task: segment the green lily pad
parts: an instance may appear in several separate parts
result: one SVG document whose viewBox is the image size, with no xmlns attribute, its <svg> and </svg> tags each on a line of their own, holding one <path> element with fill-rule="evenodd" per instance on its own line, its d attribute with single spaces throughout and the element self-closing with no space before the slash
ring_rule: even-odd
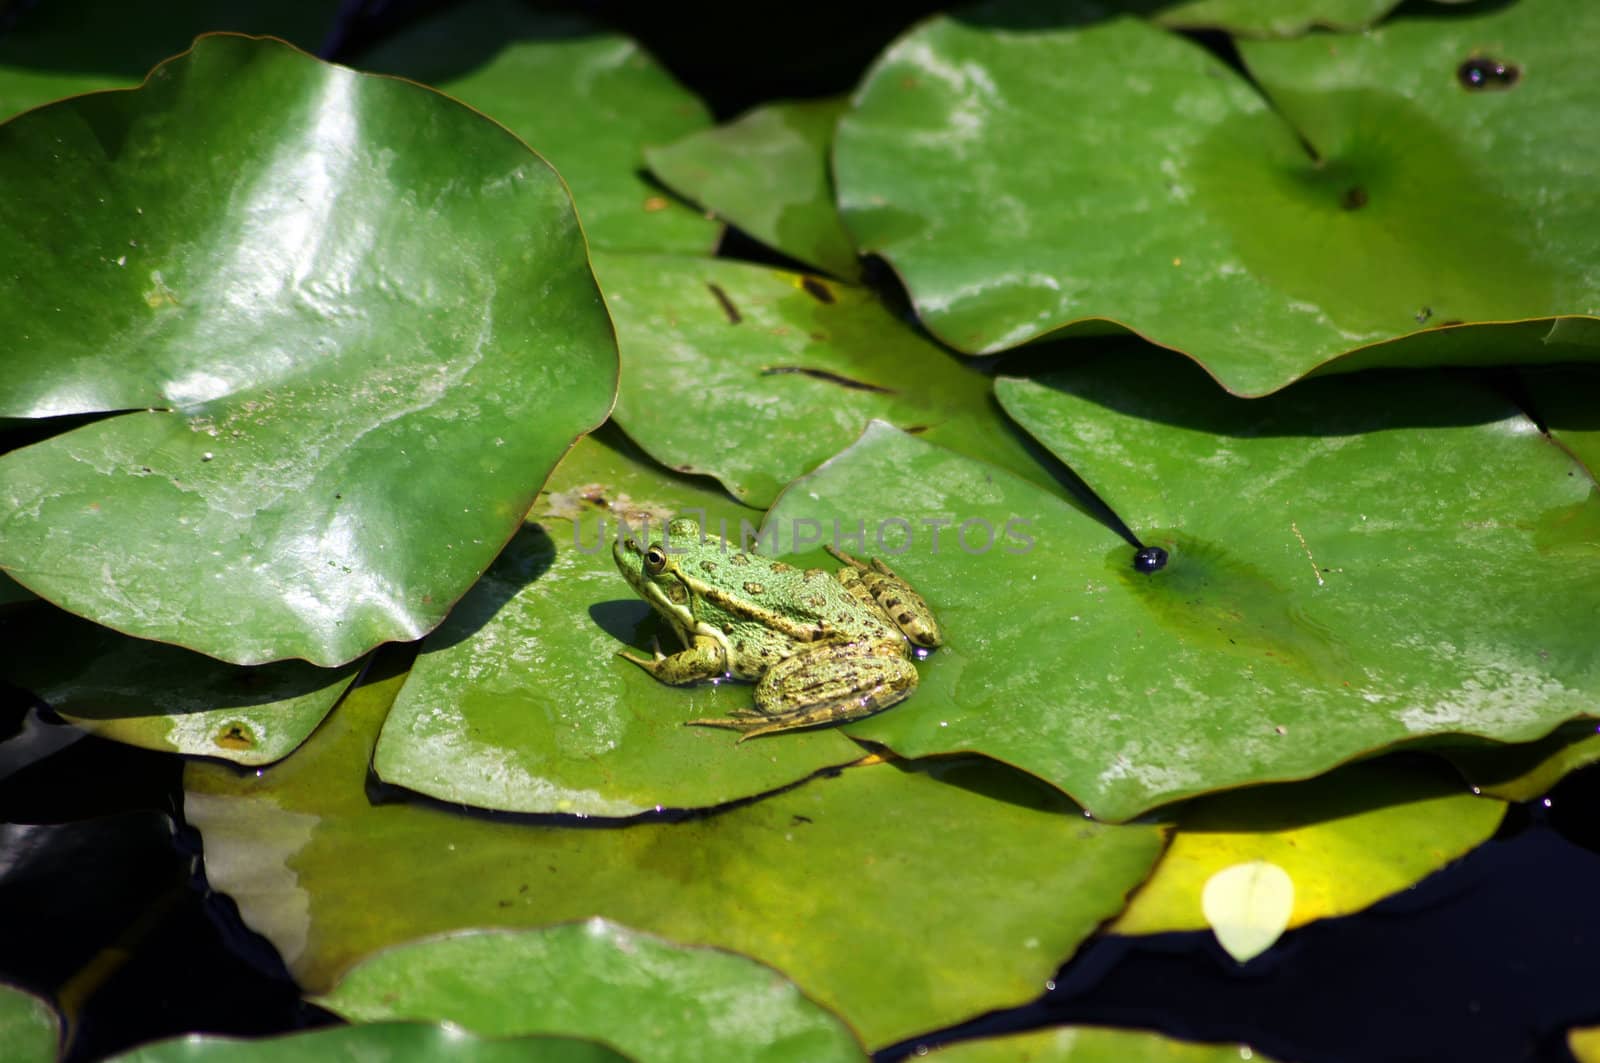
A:
<svg viewBox="0 0 1600 1063">
<path fill-rule="evenodd" d="M 325 666 L 350 661 L 384 640 L 420 638 L 477 577 L 520 523 L 544 476 L 576 437 L 603 419 L 614 389 L 615 347 L 570 204 L 557 176 L 505 131 L 439 94 L 397 80 L 354 74 L 270 41 L 215 35 L 156 71 L 143 89 L 78 97 L 0 125 L 0 261 L 31 263 L 0 313 L 11 347 L 0 407 L 16 416 L 123 411 L 0 457 L 0 567 L 41 597 L 112 628 L 247 665 L 297 656 Z"/>
<path fill-rule="evenodd" d="M 1282 37 L 1300 34 L 1312 27 L 1353 30 L 1371 25 L 1398 5 L 1399 0 L 1272 0 L 1266 4 L 1258 0 L 1181 0 L 1177 2 L 1157 4 L 1156 21 L 1170 27 L 1216 29 L 1235 34 Z M 1460 3 L 1465 0 L 1433 0 L 1441 4 Z"/>
<path fill-rule="evenodd" d="M 849 282 L 860 278 L 860 262 L 836 209 L 829 167 L 829 154 L 835 125 L 847 102 L 842 98 L 773 103 L 753 109 L 733 121 L 645 152 L 649 169 L 667 185 L 773 249 Z"/>
<path fill-rule="evenodd" d="M 216 757 L 247 765 L 264 765 L 288 755 L 316 728 L 356 676 L 360 662 L 325 670 L 296 660 L 254 667 L 233 666 L 178 647 L 128 637 L 42 604 L 0 627 L 10 651 L 0 677 L 29 691 L 75 725 L 105 738 L 157 751 Z"/>
<path fill-rule="evenodd" d="M 651 613 L 616 569 L 610 548 L 625 520 L 636 534 L 650 526 L 657 536 L 671 515 L 688 514 L 737 541 L 741 520 L 756 516 L 713 489 L 675 478 L 653 466 L 611 430 L 604 442 L 586 437 L 563 460 L 533 510 L 538 523 L 526 525 L 436 632 L 428 637 L 381 731 L 373 766 L 382 779 L 443 800 L 507 811 L 617 817 L 661 809 L 716 805 L 768 791 L 860 757 L 860 747 L 835 730 L 811 731 L 784 742 L 735 744 L 725 732 L 683 725 L 687 719 L 722 716 L 750 704 L 750 687 L 738 683 L 671 688 L 616 654 L 624 648 L 649 653 L 649 638 L 635 638 L 635 630 Z M 662 627 L 663 644 L 673 646 L 675 635 Z"/>
<path fill-rule="evenodd" d="M 47 3 L 8 6 L 5 12 L 8 22 L 0 37 L 0 120 L 60 98 L 98 90 L 136 86 L 157 63 L 186 49 L 197 34 L 220 30 L 272 35 L 313 51 L 332 26 L 337 7 L 319 0 L 289 3 L 278 0 L 174 0 L 157 5 L 128 4 L 122 0 L 53 0 Z"/>
<path fill-rule="evenodd" d="M 1543 739 L 1523 744 L 1451 749 L 1442 751 L 1477 791 L 1485 795 L 1511 801 L 1528 801 L 1546 794 L 1569 773 L 1600 761 L 1600 729 L 1590 720 L 1560 728 Z"/>
<path fill-rule="evenodd" d="M 1506 803 L 1466 793 L 1453 771 L 1408 759 L 1397 761 L 1386 759 L 1350 765 L 1315 780 L 1198 798 L 1177 810 L 1177 830 L 1160 864 L 1109 929 L 1122 935 L 1205 929 L 1209 925 L 1201 907 L 1202 891 L 1213 875 L 1230 866 L 1262 860 L 1283 869 L 1293 882 L 1294 900 L 1286 925 L 1293 928 L 1317 919 L 1350 914 L 1411 886 L 1489 838 L 1502 820 Z"/>
<path fill-rule="evenodd" d="M 708 1059 L 808 1063 L 866 1059 L 863 1050 L 839 1020 L 806 998 L 777 973 L 743 957 L 711 949 L 684 948 L 597 918 L 533 931 L 469 932 L 390 948 L 357 965 L 314 1002 L 355 1023 L 397 1019 L 447 1022 L 482 1035 L 498 1037 L 556 1033 L 602 1041 L 641 1061 L 697 1063 Z"/>
<path fill-rule="evenodd" d="M 1438 325 L 1600 315 L 1589 266 L 1600 254 L 1600 212 L 1587 180 L 1590 146 L 1569 130 L 1600 105 L 1600 87 L 1573 41 L 1600 33 L 1600 8 L 1577 0 L 1530 0 L 1465 17 L 1395 19 L 1364 35 L 1241 43 L 1242 54 L 1271 100 L 1200 46 L 1132 17 L 1085 23 L 1086 8 L 1067 4 L 1053 21 L 1027 2 L 1001 3 L 922 23 L 886 51 L 836 129 L 835 166 L 842 214 L 860 249 L 884 255 L 901 274 L 927 327 L 960 350 L 1001 351 L 1070 325 L 1104 331 L 1109 321 L 1190 356 L 1235 394 L 1267 394 L 1349 352 L 1417 335 L 1417 340 L 1366 353 L 1358 364 L 1454 359 L 1455 330 L 1433 336 Z M 1457 79 L 1463 61 L 1490 53 L 1529 72 L 1508 89 L 1468 90 Z M 1499 352 L 1503 361 L 1549 361 L 1553 351 L 1536 346 Z M 1560 357 L 1593 360 L 1595 349 L 1572 345 Z"/>
<path fill-rule="evenodd" d="M 250 1063 L 296 1063 L 310 1059 L 332 1063 L 596 1063 L 628 1063 L 628 1058 L 605 1046 L 592 1042 L 560 1037 L 532 1037 L 498 1040 L 478 1037 L 451 1026 L 395 1022 L 335 1027 L 263 1039 L 248 1039 L 198 1034 L 152 1043 L 109 1058 L 108 1063 L 207 1063 L 240 1060 Z"/>
<path fill-rule="evenodd" d="M 711 946 L 739 952 L 784 973 L 809 997 L 840 1016 L 870 1048 L 1032 998 L 1075 946 L 1116 910 L 1157 859 L 1163 839 L 1158 827 L 1113 828 L 1090 823 L 1052 791 L 986 762 L 961 759 L 911 769 L 890 763 L 853 768 L 714 815 L 610 829 L 573 829 L 464 816 L 436 806 L 370 802 L 364 783 L 377 729 L 403 677 L 391 676 L 360 684 L 297 754 L 256 778 L 196 760 L 186 767 L 185 816 L 203 835 L 208 881 L 238 902 L 243 920 L 275 944 L 296 980 L 309 992 L 327 992 L 343 971 L 385 947 L 456 929 L 547 926 L 600 916 L 686 946 Z"/>
<path fill-rule="evenodd" d="M 711 125 L 707 108 L 632 40 L 570 15 L 536 12 L 513 0 L 474 0 L 420 21 L 358 59 L 362 69 L 401 75 L 435 86 L 499 121 L 542 155 L 560 172 L 572 192 L 591 247 L 617 250 L 709 253 L 720 239 L 721 225 L 665 195 L 642 175 L 646 146 L 669 142 Z"/>
<path fill-rule="evenodd" d="M 1054 1028 L 961 1042 L 936 1049 L 928 1055 L 942 1063 L 1149 1063 L 1239 1063 L 1244 1060 L 1273 1063 L 1271 1058 L 1243 1044 L 1206 1044 L 1181 1041 L 1146 1031 L 1081 1026 Z"/>
<path fill-rule="evenodd" d="M 597 254 L 593 261 L 614 321 L 625 366 L 613 417 L 644 450 L 671 469 L 714 476 L 737 498 L 753 506 L 767 506 L 783 486 L 851 442 L 870 419 L 880 418 L 966 453 L 994 461 L 1022 474 L 1048 480 L 1014 429 L 994 407 L 987 379 L 900 322 L 867 289 L 726 260 Z"/>
<path fill-rule="evenodd" d="M 13 1063 L 52 1063 L 57 1059 L 60 1034 L 58 1017 L 53 1007 L 39 997 L 13 986 L 0 983 L 0 1056 Z"/>
<path fill-rule="evenodd" d="M 973 750 L 1023 768 L 1065 789 L 1096 815 L 1116 822 L 1177 798 L 1254 783 L 1305 778 L 1393 744 L 1460 732 L 1505 741 L 1533 740 L 1570 718 L 1594 714 L 1600 671 L 1588 639 L 1600 618 L 1600 550 L 1565 543 L 1545 550 L 1538 528 L 1576 506 L 1600 504 L 1568 473 L 1572 463 L 1500 399 L 1443 375 L 1415 374 L 1376 392 L 1349 377 L 1310 382 L 1279 398 L 1246 402 L 1218 394 L 1191 364 L 1171 357 L 1121 355 L 1042 382 L 1001 379 L 996 388 L 1005 407 L 1093 486 L 1132 528 L 1173 555 L 1166 569 L 1149 577 L 1132 568 L 1133 550 L 1113 533 L 1019 479 L 876 424 L 850 449 L 793 485 L 770 511 L 763 532 L 781 545 L 800 521 L 857 529 L 866 545 L 847 550 L 879 554 L 921 591 L 943 624 L 946 645 L 921 667 L 921 689 L 904 705 L 847 726 L 848 733 L 913 757 Z"/>
</svg>

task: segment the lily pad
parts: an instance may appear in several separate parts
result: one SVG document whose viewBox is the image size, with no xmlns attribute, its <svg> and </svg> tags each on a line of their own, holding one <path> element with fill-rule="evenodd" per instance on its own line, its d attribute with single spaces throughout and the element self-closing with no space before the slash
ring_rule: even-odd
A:
<svg viewBox="0 0 1600 1063">
<path fill-rule="evenodd" d="M 17 987 L 0 983 L 0 1055 L 13 1063 L 51 1063 L 58 1058 L 59 1021 L 54 1008 L 40 998 Z"/>
<path fill-rule="evenodd" d="M 1504 815 L 1505 802 L 1471 795 L 1450 770 L 1407 759 L 1400 761 L 1380 760 L 1351 765 L 1311 781 L 1198 798 L 1178 809 L 1176 833 L 1156 870 L 1109 929 L 1125 935 L 1204 929 L 1209 923 L 1200 903 L 1207 881 L 1225 868 L 1261 860 L 1282 869 L 1293 883 L 1293 903 L 1285 925 L 1292 928 L 1318 919 L 1354 913 L 1417 882 L 1491 837 Z"/>
<path fill-rule="evenodd" d="M 1273 0 L 1265 4 L 1257 0 L 1179 0 L 1179 2 L 1157 4 L 1156 21 L 1171 28 L 1212 29 L 1252 36 L 1293 36 L 1313 27 L 1353 30 L 1371 25 L 1398 5 L 1399 0 Z M 1434 0 L 1438 3 L 1459 3 L 1465 0 Z"/>
<path fill-rule="evenodd" d="M 1350 377 L 1312 381 L 1272 401 L 1244 402 L 1218 394 L 1187 361 L 1124 355 L 1039 381 L 1001 379 L 996 386 L 1007 409 L 1086 479 L 1145 540 L 1171 552 L 1168 568 L 1151 576 L 1134 570 L 1131 549 L 1110 531 L 1017 478 L 876 424 L 854 446 L 790 488 L 769 513 L 764 532 L 777 542 L 799 525 L 853 528 L 923 594 L 943 624 L 946 645 L 921 667 L 922 686 L 908 702 L 846 728 L 905 757 L 976 750 L 1062 786 L 1096 815 L 1116 822 L 1181 797 L 1254 783 L 1305 778 L 1395 744 L 1455 733 L 1524 742 L 1594 710 L 1600 672 L 1588 635 L 1600 622 L 1600 548 L 1542 546 L 1538 529 L 1551 516 L 1593 502 L 1568 459 L 1500 398 L 1444 375 L 1414 374 L 1377 392 Z"/>
<path fill-rule="evenodd" d="M 1583 1028 L 1575 1028 L 1567 1032 L 1567 1046 L 1578 1063 L 1600 1063 L 1600 1026 Z"/>
<path fill-rule="evenodd" d="M 753 109 L 729 123 L 695 133 L 673 143 L 645 151 L 649 169 L 667 185 L 773 249 L 849 282 L 860 278 L 860 263 L 836 207 L 828 163 L 834 127 L 847 102 L 842 98 L 772 103 Z"/>
<path fill-rule="evenodd" d="M 1583 366 L 1525 370 L 1521 376 L 1533 413 L 1547 428 L 1553 439 L 1583 464 L 1591 478 L 1600 477 L 1600 371 Z M 1573 528 L 1570 533 L 1600 544 L 1600 527 Z"/>
<path fill-rule="evenodd" d="M 586 1063 L 628 1063 L 628 1057 L 595 1042 L 559 1037 L 531 1037 L 499 1040 L 477 1037 L 452 1026 L 409 1023 L 376 1023 L 367 1025 L 335 1027 L 269 1038 L 248 1039 L 198 1034 L 152 1043 L 109 1058 L 108 1063 L 226 1063 L 237 1060 L 247 1063 L 296 1063 L 309 1059 L 339 1063 Z"/>
<path fill-rule="evenodd" d="M 313 51 L 332 27 L 336 8 L 319 0 L 288 2 L 281 0 L 173 0 L 156 5 L 129 4 L 120 0 L 51 0 L 47 3 L 6 6 L 6 27 L 0 34 L 0 121 L 33 107 L 80 93 L 137 85 L 158 62 L 185 50 L 196 36 L 209 30 L 269 34 Z"/>
<path fill-rule="evenodd" d="M 734 950 L 783 972 L 809 997 L 843 1018 L 870 1048 L 1032 998 L 1076 945 L 1116 910 L 1160 854 L 1162 832 L 1152 827 L 1113 828 L 1090 823 L 1051 791 L 983 761 L 953 760 L 913 769 L 885 763 L 857 767 L 715 815 L 611 829 L 572 829 L 463 816 L 436 806 L 370 802 L 364 773 L 376 734 L 403 677 L 360 684 L 298 753 L 257 778 L 197 761 L 186 766 L 185 816 L 202 833 L 208 882 L 237 901 L 244 921 L 275 944 L 295 978 L 309 993 L 327 992 L 345 970 L 385 947 L 460 928 L 541 927 L 599 916 L 686 945 Z"/>
<path fill-rule="evenodd" d="M 724 260 L 598 254 L 593 261 L 614 321 L 625 364 L 614 419 L 652 456 L 672 469 L 715 476 L 738 500 L 766 507 L 784 485 L 851 442 L 870 419 L 880 418 L 966 453 L 1000 463 L 1018 473 L 1048 480 L 1014 429 L 993 406 L 988 379 L 896 319 L 868 290 L 823 279 Z"/>
<path fill-rule="evenodd" d="M 253 667 L 234 666 L 178 647 L 128 637 L 42 604 L 0 627 L 11 653 L 0 674 L 7 681 L 28 690 L 62 716 L 87 731 L 112 740 L 159 751 L 216 757 L 247 765 L 267 764 L 288 755 L 314 730 L 356 676 L 360 661 L 329 670 L 296 661 Z"/>
<path fill-rule="evenodd" d="M 0 567 L 39 595 L 109 627 L 247 665 L 297 656 L 327 666 L 352 660 L 384 640 L 420 638 L 477 577 L 520 523 L 543 478 L 574 439 L 604 418 L 615 382 L 615 347 L 568 197 L 555 174 L 502 129 L 433 91 L 324 64 L 275 41 L 214 35 L 156 71 L 143 89 L 88 95 L 30 112 L 0 127 L 0 261 L 29 264 L 0 313 L 11 346 L 0 408 L 14 416 L 123 411 L 0 457 Z M 228 150 L 237 164 L 213 165 Z"/>
<path fill-rule="evenodd" d="M 636 535 L 651 527 L 657 536 L 673 514 L 689 515 L 737 540 L 742 518 L 754 530 L 754 515 L 711 488 L 673 477 L 651 464 L 612 430 L 604 443 L 588 436 L 562 461 L 533 510 L 539 523 L 526 525 L 440 628 L 428 637 L 382 729 L 373 762 L 382 779 L 443 800 L 507 811 L 617 817 L 660 809 L 716 805 L 768 791 L 861 757 L 860 748 L 836 730 L 811 731 L 784 742 L 731 744 L 726 733 L 683 725 L 687 719 L 722 716 L 751 702 L 750 687 L 738 683 L 671 688 L 616 655 L 625 648 L 649 652 L 649 639 L 634 635 L 641 624 L 654 633 L 650 607 L 636 597 L 615 566 L 610 547 L 626 522 Z M 658 634 L 669 648 L 676 637 L 664 626 Z"/>
<path fill-rule="evenodd" d="M 729 1060 L 811 1063 L 866 1059 L 863 1050 L 839 1020 L 803 996 L 781 976 L 748 959 L 711 949 L 685 948 L 598 918 L 534 931 L 469 932 L 390 948 L 357 965 L 314 1002 L 355 1023 L 397 1019 L 446 1022 L 482 1035 L 499 1037 L 554 1033 L 592 1039 L 615 1047 L 642 1062 Z"/>
<path fill-rule="evenodd" d="M 514 0 L 474 0 L 417 22 L 357 60 L 363 69 L 400 75 L 435 86 L 499 121 L 547 159 L 562 175 L 572 192 L 591 247 L 617 250 L 710 253 L 721 236 L 721 225 L 669 197 L 642 175 L 646 146 L 669 142 L 711 125 L 710 112 L 634 41 L 575 16 L 534 11 Z"/>
<path fill-rule="evenodd" d="M 1243 1059 L 1271 1063 L 1271 1058 L 1242 1044 L 1205 1044 L 1182 1041 L 1145 1031 L 1082 1026 L 1047 1029 L 962 1042 L 938 1048 L 928 1055 L 942 1063 L 1138 1063 L 1240 1063 Z"/>
<path fill-rule="evenodd" d="M 1086 22 L 1089 7 L 1067 3 L 1046 16 L 1026 1 L 990 5 L 920 24 L 884 53 L 836 129 L 835 168 L 842 214 L 860 249 L 884 255 L 902 276 L 927 327 L 960 350 L 996 352 L 1075 324 L 1103 332 L 1108 321 L 1191 356 L 1235 394 L 1264 395 L 1351 351 L 1417 336 L 1419 341 L 1367 352 L 1359 364 L 1454 359 L 1454 333 L 1431 335 L 1441 325 L 1600 315 L 1589 266 L 1600 254 L 1600 210 L 1587 182 L 1590 146 L 1569 130 L 1600 105 L 1600 87 L 1573 41 L 1600 33 L 1600 9 L 1581 0 L 1531 0 L 1457 18 L 1396 18 L 1363 35 L 1240 43 L 1245 60 L 1271 100 L 1200 46 L 1132 17 Z M 1463 86 L 1462 63 L 1492 52 L 1528 75 L 1481 90 Z M 1549 361 L 1550 347 L 1502 350 L 1503 361 Z M 1594 348 L 1560 347 L 1563 358 L 1594 360 Z"/>
<path fill-rule="evenodd" d="M 1485 795 L 1511 801 L 1529 801 L 1546 794 L 1569 773 L 1600 761 L 1600 729 L 1592 720 L 1561 727 L 1547 737 L 1533 742 L 1512 745 L 1451 749 L 1442 751 L 1477 791 Z"/>
</svg>

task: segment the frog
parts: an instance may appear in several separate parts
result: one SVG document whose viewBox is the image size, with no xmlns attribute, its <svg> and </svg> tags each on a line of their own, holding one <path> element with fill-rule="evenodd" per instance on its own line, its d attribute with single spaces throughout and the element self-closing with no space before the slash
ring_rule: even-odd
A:
<svg viewBox="0 0 1600 1063">
<path fill-rule="evenodd" d="M 843 564 L 841 569 L 800 568 L 735 547 L 720 537 L 703 535 L 697 521 L 680 518 L 668 522 L 664 539 L 619 535 L 612 548 L 616 566 L 632 588 L 670 628 L 684 648 L 668 655 L 655 643 L 650 658 L 623 651 L 618 654 L 666 684 L 681 685 L 732 678 L 754 682 L 754 709 L 734 709 L 728 717 L 688 720 L 686 725 L 741 731 L 740 742 L 764 735 L 844 723 L 878 713 L 910 697 L 919 682 L 913 659 L 942 645 L 942 631 L 922 596 L 877 557 L 865 563 L 829 545 L 827 551 Z"/>
</svg>

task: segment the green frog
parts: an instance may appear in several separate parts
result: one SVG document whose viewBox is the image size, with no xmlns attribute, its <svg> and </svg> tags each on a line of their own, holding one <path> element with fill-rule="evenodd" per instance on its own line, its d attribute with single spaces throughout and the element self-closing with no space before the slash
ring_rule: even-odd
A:
<svg viewBox="0 0 1600 1063">
<path fill-rule="evenodd" d="M 666 538 L 647 542 L 621 538 L 612 549 L 617 566 L 632 587 L 673 629 L 685 649 L 667 656 L 656 646 L 652 658 L 620 653 L 664 683 L 679 685 L 726 677 L 755 681 L 754 710 L 737 709 L 727 718 L 687 720 L 690 725 L 727 728 L 743 732 L 740 739 L 857 719 L 883 710 L 909 697 L 917 685 L 913 646 L 931 649 L 942 644 L 939 628 L 923 598 L 879 559 L 866 564 L 829 546 L 828 550 L 846 566 L 839 570 L 801 569 L 737 549 L 720 538 L 703 536 L 696 521 L 679 518 L 668 523 Z"/>
</svg>

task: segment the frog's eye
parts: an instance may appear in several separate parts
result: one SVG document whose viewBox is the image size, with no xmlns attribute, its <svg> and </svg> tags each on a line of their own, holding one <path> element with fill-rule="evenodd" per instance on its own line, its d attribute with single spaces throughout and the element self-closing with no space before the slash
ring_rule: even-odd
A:
<svg viewBox="0 0 1600 1063">
<path fill-rule="evenodd" d="M 664 569 L 666 562 L 666 556 L 663 550 L 658 546 L 653 545 L 646 550 L 644 557 L 644 566 L 647 572 L 652 575 L 658 574 Z"/>
</svg>

